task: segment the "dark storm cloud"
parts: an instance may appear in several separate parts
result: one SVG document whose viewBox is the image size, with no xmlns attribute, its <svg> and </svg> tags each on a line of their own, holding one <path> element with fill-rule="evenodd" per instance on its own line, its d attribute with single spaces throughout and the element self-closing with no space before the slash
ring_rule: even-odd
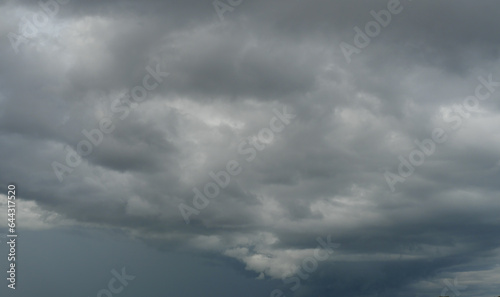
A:
<svg viewBox="0 0 500 297">
<path fill-rule="evenodd" d="M 373 18 L 369 11 L 387 9 L 388 1 L 245 1 L 219 19 L 211 1 L 72 1 L 63 5 L 47 27 L 30 40 L 39 47 L 24 47 L 16 54 L 6 34 L 18 32 L 23 16 L 41 10 L 31 2 L 2 1 L 0 29 L 0 120 L 1 184 L 15 181 L 24 187 L 22 198 L 36 202 L 41 209 L 58 213 L 82 224 L 123 228 L 159 249 L 187 248 L 191 252 L 235 258 L 257 277 L 289 278 L 316 244 L 316 237 L 329 235 L 342 246 L 307 279 L 296 292 L 287 291 L 287 296 L 339 295 L 362 296 L 438 295 L 444 287 L 442 280 L 457 277 L 468 287 L 467 294 L 494 295 L 497 283 L 479 280 L 499 273 L 491 263 L 498 258 L 498 178 L 500 173 L 498 91 L 494 91 L 489 99 L 480 101 L 477 111 L 461 115 L 452 109 L 474 93 L 481 77 L 499 80 L 496 1 L 401 1 L 402 11 L 348 63 L 339 45 L 344 42 L 354 45 L 355 26 L 363 29 Z M 231 177 L 231 183 L 186 225 L 178 207 L 180 203 L 193 206 L 194 188 L 201 189 L 212 180 L 208 172 L 220 172 L 233 159 L 240 163 L 243 173 Z M 434 153 L 392 192 L 383 173 L 398 171 L 399 155 L 406 159 L 417 146 L 414 141 L 430 138 L 435 127 L 445 129 L 449 140 L 436 146 Z M 113 118 L 114 131 L 106 134 L 90 155 L 60 182 L 51 167 L 52 161 L 65 164 L 69 148 L 74 151 L 87 132 L 98 128 L 102 118 Z M 286 106 L 297 116 L 248 162 L 249 155 L 238 153 L 239 145 L 269 126 L 275 108 Z M 122 118 L 112 104 L 142 82 L 149 69 L 157 67 L 170 74 L 135 107 L 123 105 L 129 112 Z M 456 130 L 444 115 L 450 112 L 464 123 Z"/>
</svg>

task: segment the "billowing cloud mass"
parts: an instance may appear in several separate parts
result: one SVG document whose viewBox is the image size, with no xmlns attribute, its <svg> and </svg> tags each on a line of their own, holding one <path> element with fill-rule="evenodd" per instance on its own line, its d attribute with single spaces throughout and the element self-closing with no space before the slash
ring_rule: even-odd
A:
<svg viewBox="0 0 500 297">
<path fill-rule="evenodd" d="M 75 1 L 42 1 L 42 6 L 32 1 L 0 1 L 0 185 L 18 184 L 26 228 L 43 229 L 64 225 L 121 230 L 158 250 L 215 257 L 260 282 L 283 279 L 281 290 L 286 296 L 437 296 L 442 295 L 499 296 L 500 192 L 500 108 L 499 3 L 495 1 L 381 1 L 249 1 L 177 1 Z"/>
</svg>

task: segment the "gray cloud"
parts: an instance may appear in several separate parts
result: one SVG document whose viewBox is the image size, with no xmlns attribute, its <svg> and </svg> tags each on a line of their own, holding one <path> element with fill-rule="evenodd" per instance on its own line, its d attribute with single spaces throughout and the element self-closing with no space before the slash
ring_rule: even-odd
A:
<svg viewBox="0 0 500 297">
<path fill-rule="evenodd" d="M 157 249 L 173 251 L 186 250 L 192 254 L 215 257 L 249 277 L 283 278 L 291 275 L 316 244 L 316 237 L 329 235 L 342 246 L 293 292 L 282 285 L 288 296 L 409 296 L 437 296 L 443 288 L 443 280 L 458 277 L 467 288 L 463 295 L 496 295 L 499 288 L 491 276 L 498 276 L 498 268 L 493 264 L 498 257 L 498 177 L 500 172 L 498 127 L 498 91 L 480 102 L 477 110 L 460 115 L 454 108 L 475 92 L 479 76 L 499 81 L 496 1 L 469 2 L 401 1 L 403 10 L 347 64 L 340 43 L 354 44 L 355 26 L 362 28 L 374 18 L 369 11 L 387 9 L 387 1 L 246 1 L 226 13 L 221 23 L 211 1 L 72 1 L 63 5 L 45 28 L 16 54 L 7 36 L 10 31 L 20 35 L 19 25 L 42 8 L 28 1 L 1 1 L 0 42 L 0 150 L 1 156 L 0 184 L 15 181 L 21 188 L 21 199 L 35 202 L 40 211 L 54 213 L 83 226 L 120 228 Z M 243 172 L 231 178 L 230 184 L 186 225 L 178 207 L 181 202 L 193 206 L 194 187 L 201 189 L 212 180 L 208 173 L 224 170 L 229 160 L 238 160 Z M 399 157 L 407 158 L 417 146 L 414 141 L 430 138 L 435 127 L 446 131 L 447 141 L 435 146 L 436 151 L 392 192 L 383 175 L 387 171 L 398 173 Z M 81 131 L 97 129 L 102 118 L 111 118 L 115 127 L 61 183 L 51 168 L 52 161 L 66 164 L 67 153 L 86 137 Z M 289 107 L 297 117 L 249 162 L 248 155 L 238 153 L 238 146 L 268 127 L 274 108 Z M 170 75 L 148 94 L 147 99 L 133 107 L 123 102 L 126 117 L 112 103 L 143 82 L 148 67 L 159 67 Z M 446 113 L 460 117 L 460 127 L 455 130 Z"/>
</svg>

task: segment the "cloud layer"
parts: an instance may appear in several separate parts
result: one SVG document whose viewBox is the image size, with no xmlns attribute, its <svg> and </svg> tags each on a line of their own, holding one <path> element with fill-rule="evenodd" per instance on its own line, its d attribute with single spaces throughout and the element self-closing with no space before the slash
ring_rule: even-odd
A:
<svg viewBox="0 0 500 297">
<path fill-rule="evenodd" d="M 499 195 L 500 158 L 499 109 L 498 3 L 494 1 L 469 2 L 400 1 L 400 9 L 368 44 L 346 59 L 341 42 L 356 46 L 358 27 L 365 33 L 366 24 L 377 21 L 370 12 L 378 13 L 396 1 L 245 1 L 225 12 L 221 22 L 211 1 L 71 1 L 60 5 L 44 26 L 36 26 L 37 34 L 29 35 L 26 28 L 43 9 L 30 1 L 0 1 L 0 154 L 4 157 L 0 166 L 0 184 L 16 182 L 32 213 L 52 213 L 61 222 L 124 229 L 159 249 L 187 248 L 191 252 L 239 260 L 257 278 L 291 278 L 317 246 L 316 238 L 329 236 L 341 247 L 289 296 L 409 296 L 437 296 L 446 286 L 442 280 L 458 278 L 467 295 L 487 296 L 498 293 Z M 178 205 L 193 206 L 194 188 L 201 189 L 214 180 L 208 173 L 225 170 L 230 159 L 238 162 L 242 171 L 186 224 Z M 67 163 L 68 155 L 74 156 L 81 140 L 91 141 L 83 132 L 101 128 L 103 118 L 114 127 L 74 168 Z M 296 116 L 265 144 L 259 134 L 285 106 Z M 150 84 L 157 83 L 144 100 L 136 100 L 140 87 L 152 68 L 168 75 L 146 79 Z M 428 154 L 417 143 L 430 139 L 437 128 L 447 136 Z M 54 162 L 70 167 L 61 182 L 53 170 Z M 28 40 L 14 47 L 8 36 L 11 32 Z M 474 101 L 478 86 L 487 99 Z M 241 153 L 242 142 L 256 153 Z M 393 191 L 387 181 L 387 172 L 393 174 Z"/>
</svg>

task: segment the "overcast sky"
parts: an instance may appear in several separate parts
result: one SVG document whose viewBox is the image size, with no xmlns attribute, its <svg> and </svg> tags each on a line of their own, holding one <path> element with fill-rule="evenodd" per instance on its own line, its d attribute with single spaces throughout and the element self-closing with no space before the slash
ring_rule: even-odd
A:
<svg viewBox="0 0 500 297">
<path fill-rule="evenodd" d="M 110 280 L 123 269 L 135 278 L 112 296 L 243 296 L 357 296 L 500 296 L 500 67 L 499 1 L 439 1 L 215 0 L 78 1 L 74 0 L 0 1 L 0 205 L 0 227 L 7 233 L 7 184 L 18 185 L 18 283 L 15 291 L 1 285 L 2 297 L 104 296 Z M 6 239 L 0 236 L 2 270 L 8 269 Z"/>
</svg>

